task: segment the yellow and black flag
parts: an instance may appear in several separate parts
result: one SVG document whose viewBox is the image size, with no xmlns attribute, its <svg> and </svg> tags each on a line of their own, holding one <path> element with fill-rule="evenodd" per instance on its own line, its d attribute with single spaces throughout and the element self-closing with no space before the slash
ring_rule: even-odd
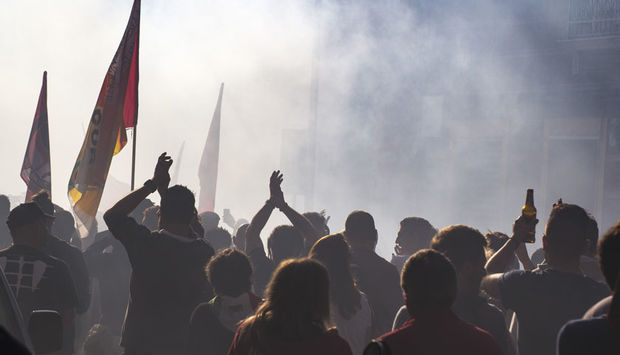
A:
<svg viewBox="0 0 620 355">
<path fill-rule="evenodd" d="M 126 128 L 135 127 L 137 122 L 138 104 L 140 3 L 140 0 L 135 0 L 132 9 L 128 24 L 123 37 L 105 77 L 83 144 L 76 161 L 68 185 L 68 194 L 70 202 L 76 216 L 80 234 L 84 236 L 93 224 L 98 209 L 113 156 L 121 151 L 127 142 Z"/>
</svg>

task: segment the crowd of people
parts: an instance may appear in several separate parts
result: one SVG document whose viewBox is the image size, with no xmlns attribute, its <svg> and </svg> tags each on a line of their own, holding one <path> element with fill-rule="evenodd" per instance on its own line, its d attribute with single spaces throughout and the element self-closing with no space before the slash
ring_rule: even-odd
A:
<svg viewBox="0 0 620 355">
<path fill-rule="evenodd" d="M 310 354 L 357 355 L 446 354 L 515 355 L 620 354 L 620 221 L 600 238 L 596 220 L 581 207 L 560 201 L 552 208 L 542 239 L 542 259 L 533 263 L 525 246 L 538 221 L 525 215 L 516 219 L 510 236 L 500 232 L 483 233 L 467 225 L 453 225 L 439 230 L 422 217 L 406 217 L 401 222 L 391 263 L 374 252 L 379 236 L 371 213 L 355 210 L 346 217 L 344 230 L 331 235 L 324 212 L 300 213 L 286 203 L 281 186 L 284 176 L 276 170 L 269 179 L 269 197 L 250 221 L 234 218 L 226 209 L 222 221 L 229 229 L 220 227 L 220 217 L 212 212 L 197 213 L 194 194 L 183 185 L 169 186 L 171 158 L 164 153 L 158 159 L 153 177 L 113 205 L 103 216 L 108 229 L 98 233 L 96 225 L 85 239 L 77 235 L 72 214 L 53 204 L 47 191 L 42 191 L 27 202 L 10 209 L 8 198 L 0 196 L 0 241 L 0 265 L 26 324 L 34 310 L 56 310 L 62 318 L 63 346 L 56 354 L 118 355 L 208 354 L 251 355 Z M 283 213 L 291 223 L 274 228 L 263 245 L 261 234 L 275 209 Z M 0 335 L 0 351 L 9 349 L 9 338 L 3 331 Z M 147 198 L 155 191 L 162 197 L 157 207 Z"/>
</svg>

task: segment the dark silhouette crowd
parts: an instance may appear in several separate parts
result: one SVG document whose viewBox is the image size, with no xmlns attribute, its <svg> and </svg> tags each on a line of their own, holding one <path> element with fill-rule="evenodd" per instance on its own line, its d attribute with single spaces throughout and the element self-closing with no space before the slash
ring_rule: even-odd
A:
<svg viewBox="0 0 620 355">
<path fill-rule="evenodd" d="M 164 153 L 159 158 L 152 178 L 117 202 L 102 215 L 108 230 L 99 231 L 96 224 L 85 237 L 78 233 L 73 215 L 54 204 L 46 190 L 12 209 L 6 196 L 0 196 L 0 247 L 0 267 L 25 325 L 42 309 L 59 313 L 62 342 L 51 354 L 120 355 L 206 354 L 253 355 L 308 354 L 359 355 L 444 354 L 515 355 L 620 354 L 620 221 L 600 238 L 596 220 L 580 206 L 559 201 L 553 206 L 542 236 L 542 250 L 530 258 L 526 246 L 539 220 L 525 215 L 516 218 L 511 235 L 496 231 L 482 232 L 464 224 L 437 229 L 424 218 L 413 216 L 401 220 L 391 262 L 375 252 L 379 237 L 372 214 L 358 209 L 348 214 L 342 231 L 331 234 L 325 211 L 300 213 L 288 204 L 282 190 L 283 174 L 273 171 L 268 183 L 269 197 L 248 222 L 225 209 L 222 217 L 211 211 L 198 213 L 194 193 L 182 185 L 169 186 L 172 159 Z M 39 353 L 35 340 L 43 334 L 32 333 L 32 345 L 0 322 L 0 353 L 20 354 Z M 276 209 L 291 223 L 275 227 L 262 243 L 263 230 Z M 157 206 L 147 198 L 156 191 L 162 198 Z M 59 329 L 38 329 L 38 333 L 54 333 Z"/>
</svg>

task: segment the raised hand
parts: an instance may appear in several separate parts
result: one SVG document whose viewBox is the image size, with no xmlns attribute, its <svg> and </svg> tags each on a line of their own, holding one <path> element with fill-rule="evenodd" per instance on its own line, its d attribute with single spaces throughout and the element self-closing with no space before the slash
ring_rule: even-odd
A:
<svg viewBox="0 0 620 355">
<path fill-rule="evenodd" d="M 283 208 L 286 204 L 283 193 L 281 189 L 281 184 L 283 180 L 283 174 L 278 170 L 271 174 L 269 187 L 270 191 L 270 199 L 274 204 L 278 208 Z"/>
<path fill-rule="evenodd" d="M 160 192 L 167 190 L 170 180 L 169 169 L 173 162 L 170 156 L 165 155 L 168 153 L 164 152 L 159 157 L 155 169 L 154 174 L 152 179 L 155 184 Z"/>
<path fill-rule="evenodd" d="M 529 239 L 531 235 L 531 232 L 535 229 L 537 222 L 538 224 L 538 219 L 524 216 L 520 216 L 514 223 L 513 228 L 513 238 L 517 242 L 522 243 Z"/>
</svg>

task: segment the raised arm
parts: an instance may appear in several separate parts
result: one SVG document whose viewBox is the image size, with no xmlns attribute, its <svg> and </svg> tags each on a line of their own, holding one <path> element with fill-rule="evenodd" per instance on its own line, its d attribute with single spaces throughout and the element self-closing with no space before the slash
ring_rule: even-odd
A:
<svg viewBox="0 0 620 355">
<path fill-rule="evenodd" d="M 252 219 L 246 231 L 245 236 L 246 241 L 245 246 L 245 250 L 246 254 L 249 254 L 256 249 L 260 248 L 264 250 L 262 242 L 260 238 L 260 234 L 262 230 L 265 226 L 270 217 L 272 212 L 275 207 L 271 200 L 267 200 L 265 203 Z"/>
<path fill-rule="evenodd" d="M 513 226 L 513 235 L 495 254 L 490 257 L 486 264 L 485 268 L 489 274 L 500 273 L 505 272 L 508 266 L 513 259 L 513 255 L 517 252 L 517 256 L 523 264 L 525 269 L 529 270 L 533 269 L 533 265 L 527 254 L 527 251 L 523 252 L 525 248 L 524 242 L 528 237 L 530 232 L 539 221 L 536 219 L 531 219 L 520 216 L 515 222 Z"/>
<path fill-rule="evenodd" d="M 277 208 L 288 218 L 291 223 L 303 236 L 306 249 L 310 249 L 318 239 L 320 236 L 310 221 L 287 204 L 281 189 L 281 184 L 283 180 L 283 176 L 279 170 L 273 173 L 270 185 L 271 195 Z"/>
<path fill-rule="evenodd" d="M 104 217 L 106 224 L 114 223 L 114 219 L 120 216 L 124 217 L 129 215 L 146 197 L 157 190 L 159 190 L 160 194 L 165 192 L 170 179 L 168 171 L 172 163 L 172 159 L 164 152 L 159 156 L 155 171 L 152 179 L 147 181 L 145 185 L 131 192 L 119 201 L 112 207 L 105 212 Z"/>
<path fill-rule="evenodd" d="M 278 198 L 274 196 L 274 187 L 281 182 L 281 176 L 277 176 L 279 172 L 274 171 L 271 175 L 269 185 L 270 193 L 270 197 L 252 219 L 246 231 L 245 236 L 246 241 L 245 248 L 246 254 L 250 254 L 253 251 L 258 248 L 264 249 L 260 238 L 260 234 L 270 217 L 276 205 L 273 201 Z"/>
</svg>

